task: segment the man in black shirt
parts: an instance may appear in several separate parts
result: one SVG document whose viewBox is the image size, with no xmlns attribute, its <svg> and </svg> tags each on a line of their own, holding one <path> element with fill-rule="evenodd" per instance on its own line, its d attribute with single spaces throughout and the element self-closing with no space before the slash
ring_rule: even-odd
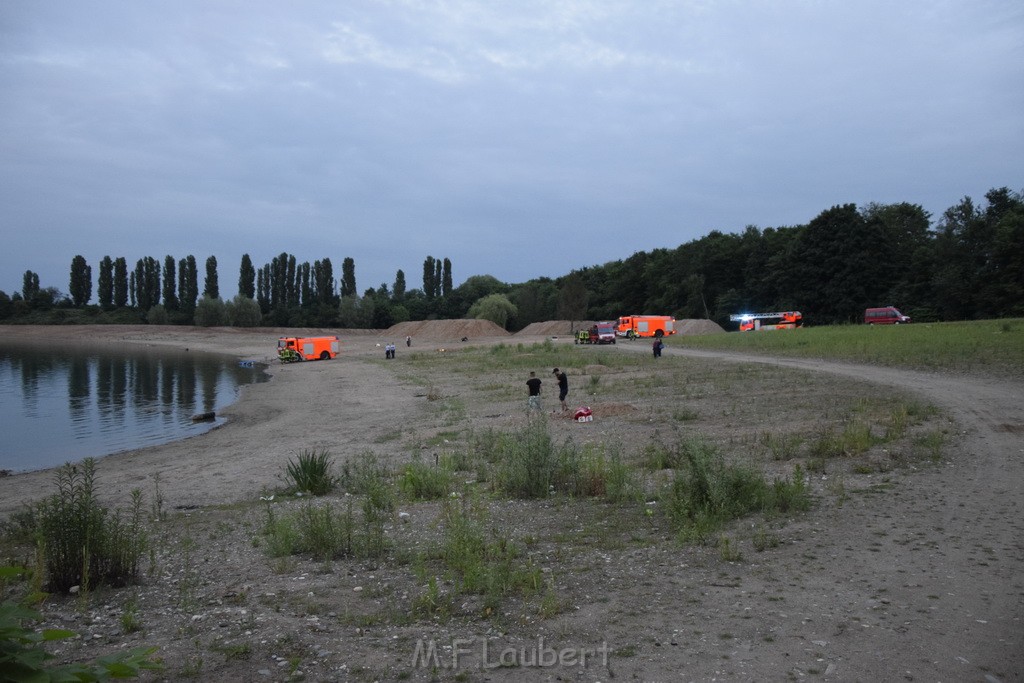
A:
<svg viewBox="0 0 1024 683">
<path fill-rule="evenodd" d="M 554 368 L 553 373 L 558 381 L 559 385 L 559 398 L 563 412 L 567 412 L 568 408 L 566 403 L 566 399 L 568 392 L 568 382 L 566 374 L 557 368 Z"/>
<path fill-rule="evenodd" d="M 531 409 L 540 410 L 541 406 L 540 401 L 540 394 L 542 381 L 536 377 L 535 372 L 531 371 L 530 373 L 530 377 L 527 382 L 529 392 L 528 405 Z"/>
</svg>

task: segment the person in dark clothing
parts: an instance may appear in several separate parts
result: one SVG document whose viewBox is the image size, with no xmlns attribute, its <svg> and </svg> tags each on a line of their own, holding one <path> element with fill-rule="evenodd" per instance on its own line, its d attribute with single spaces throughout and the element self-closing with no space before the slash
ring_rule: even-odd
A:
<svg viewBox="0 0 1024 683">
<path fill-rule="evenodd" d="M 664 344 L 660 338 L 655 338 L 653 345 L 653 356 L 656 358 L 661 357 L 662 351 Z"/>
<path fill-rule="evenodd" d="M 536 377 L 535 372 L 531 372 L 527 384 L 529 392 L 528 403 L 529 408 L 536 410 L 540 410 L 541 406 L 540 401 L 540 396 L 542 381 Z"/>
<path fill-rule="evenodd" d="M 557 368 L 554 368 L 553 373 L 558 381 L 559 387 L 559 398 L 561 406 L 563 412 L 567 412 L 568 408 L 566 403 L 566 399 L 568 392 L 568 382 L 566 374 Z"/>
</svg>

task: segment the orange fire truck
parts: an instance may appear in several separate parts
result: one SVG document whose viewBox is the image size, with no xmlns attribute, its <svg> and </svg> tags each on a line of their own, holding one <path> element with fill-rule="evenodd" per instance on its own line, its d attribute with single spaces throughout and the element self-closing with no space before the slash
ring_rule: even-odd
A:
<svg viewBox="0 0 1024 683">
<path fill-rule="evenodd" d="M 281 337 L 278 341 L 278 355 L 281 362 L 293 362 L 307 360 L 325 360 L 335 358 L 340 350 L 340 343 L 337 336 L 323 337 Z"/>
<path fill-rule="evenodd" d="M 795 329 L 802 326 L 802 314 L 798 311 L 787 311 L 783 312 L 773 312 L 746 314 L 738 314 L 730 315 L 730 320 L 740 322 L 739 331 L 771 330 L 786 329 Z"/>
<path fill-rule="evenodd" d="M 654 315 L 631 315 L 619 317 L 616 329 L 616 335 L 632 339 L 639 337 L 653 337 L 660 338 L 664 336 L 676 334 L 674 326 L 676 320 L 670 316 Z"/>
</svg>

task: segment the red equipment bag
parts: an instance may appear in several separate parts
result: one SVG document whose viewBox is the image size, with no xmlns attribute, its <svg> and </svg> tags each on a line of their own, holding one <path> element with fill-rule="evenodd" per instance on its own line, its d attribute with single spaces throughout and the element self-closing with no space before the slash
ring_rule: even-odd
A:
<svg viewBox="0 0 1024 683">
<path fill-rule="evenodd" d="M 593 421 L 592 411 L 590 407 L 581 406 L 574 412 L 574 420 L 578 422 L 588 422 Z"/>
</svg>

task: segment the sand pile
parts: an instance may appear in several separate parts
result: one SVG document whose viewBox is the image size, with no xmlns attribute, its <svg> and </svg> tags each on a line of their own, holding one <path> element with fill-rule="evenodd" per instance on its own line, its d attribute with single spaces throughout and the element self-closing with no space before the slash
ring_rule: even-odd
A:
<svg viewBox="0 0 1024 683">
<path fill-rule="evenodd" d="M 414 339 L 433 340 L 459 340 L 464 337 L 473 340 L 481 338 L 489 338 L 510 336 L 509 332 L 490 321 L 474 319 L 458 319 L 450 320 L 410 321 L 396 324 L 381 333 L 381 336 L 400 339 L 410 336 Z"/>
<path fill-rule="evenodd" d="M 595 322 L 587 320 L 581 321 L 556 320 L 552 321 L 535 322 L 528 325 L 515 335 L 530 336 L 571 336 L 576 330 L 585 329 L 589 329 Z"/>
<path fill-rule="evenodd" d="M 698 335 L 707 334 L 724 333 L 725 331 L 721 326 L 713 321 L 705 319 L 684 319 L 676 321 L 676 326 L 677 334 L 682 335 Z"/>
</svg>

